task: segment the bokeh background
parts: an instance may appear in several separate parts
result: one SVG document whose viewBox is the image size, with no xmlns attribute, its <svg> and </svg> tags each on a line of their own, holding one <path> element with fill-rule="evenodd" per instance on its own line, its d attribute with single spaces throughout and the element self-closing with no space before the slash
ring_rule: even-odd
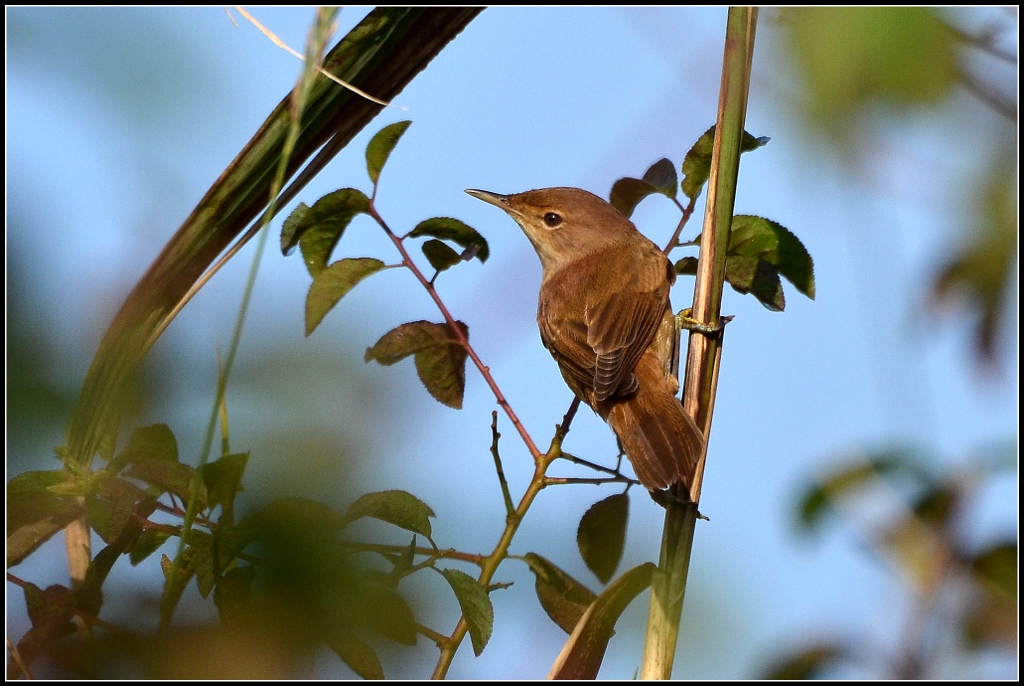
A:
<svg viewBox="0 0 1024 686">
<path fill-rule="evenodd" d="M 927 296 L 932 280 L 978 223 L 974 189 L 998 152 L 1016 158 L 1016 123 L 964 88 L 954 87 L 921 105 L 882 107 L 853 122 L 834 117 L 832 130 L 808 118 L 810 97 L 794 63 L 785 14 L 765 10 L 758 31 L 747 129 L 771 143 L 743 158 L 736 212 L 766 215 L 799 235 L 815 261 L 817 300 L 787 290 L 787 311 L 775 314 L 727 289 L 723 310 L 737 317 L 728 328 L 701 510 L 711 519 L 697 527 L 677 678 L 753 678 L 780 651 L 832 637 L 852 637 L 882 657 L 898 650 L 914 601 L 903 579 L 869 544 L 872 512 L 850 512 L 818 537 L 799 535 L 793 523 L 801 489 L 859 451 L 897 444 L 916 445 L 942 468 L 960 469 L 980 449 L 1016 440 L 1018 409 L 1017 280 L 1008 284 L 992 360 L 981 362 L 975 351 L 976 317 L 967 309 L 936 310 Z M 68 413 L 100 338 L 128 291 L 211 184 L 295 82 L 301 65 L 243 20 L 235 27 L 222 9 L 71 9 L 7 9 L 7 478 L 28 469 L 53 469 Z M 455 216 L 480 230 L 491 244 L 491 259 L 459 265 L 439 278 L 439 290 L 535 440 L 544 445 L 572 399 L 537 334 L 534 315 L 541 268 L 526 238 L 506 216 L 462 193 L 467 187 L 509 192 L 556 185 L 580 186 L 606 197 L 613 182 L 667 156 L 676 163 L 716 116 L 725 9 L 495 8 L 484 11 L 298 198 L 306 203 L 345 185 L 369 190 L 362 151 L 373 132 L 393 120 L 413 119 L 383 174 L 377 207 L 399 233 L 432 215 Z M 252 451 L 240 511 L 282 494 L 305 495 L 342 508 L 363 492 L 401 487 L 431 504 L 438 545 L 487 553 L 503 527 L 504 511 L 489 452 L 492 393 L 470 367 L 463 411 L 441 407 L 420 386 L 411 361 L 388 368 L 363 363 L 363 350 L 396 324 L 439 316 L 409 273 L 391 269 L 357 286 L 308 340 L 303 335 L 303 305 L 309 278 L 299 258 L 265 253 L 228 400 L 233 449 Z M 133 424 L 168 423 L 186 460 L 197 455 L 215 390 L 217 357 L 229 341 L 253 247 L 249 246 L 186 307 L 148 356 Z M 495 594 L 495 635 L 480 659 L 464 644 L 450 673 L 455 678 L 536 678 L 545 675 L 566 637 L 539 609 L 526 566 L 512 559 L 497 574 L 514 586 Z M 513 545 L 513 553 L 538 552 L 597 588 L 575 549 L 576 524 L 589 506 L 614 490 L 568 485 L 543 492 Z M 161 575 L 155 557 L 136 569 L 119 564 L 108 583 L 108 621 L 155 622 Z M 1015 473 L 984 482 L 965 525 L 977 542 L 1016 536 L 1018 489 Z M 624 569 L 657 557 L 663 511 L 634 489 Z M 601 676 L 630 679 L 638 667 L 647 594 L 624 615 Z M 596 417 L 582 410 L 566 442 L 567 451 L 613 465 L 614 436 Z M 398 258 L 375 225 L 363 217 L 348 228 L 336 255 Z M 15 571 L 40 586 L 67 581 L 62 541 L 54 539 Z M 952 660 L 938 676 L 1015 677 L 1016 654 L 994 651 L 965 664 Z M 254 15 L 301 51 L 312 9 L 264 9 Z M 388 677 L 428 677 L 437 652 L 422 638 L 417 647 L 387 654 Z M 417 590 L 423 622 L 447 634 L 458 616 L 443 584 Z M 668 239 L 679 215 L 667 199 L 645 200 L 633 220 L 659 244 Z M 533 473 L 528 454 L 502 415 L 502 457 L 515 496 Z M 967 29 L 1009 25 L 1000 45 L 1016 57 L 1016 13 L 994 8 L 949 15 Z M 7 584 L 7 636 L 16 641 L 29 627 L 19 589 Z M 185 625 L 214 618 L 192 588 L 179 612 Z M 337 658 L 325 651 L 309 667 L 314 677 L 352 676 Z M 1016 96 L 1016 67 L 995 62 L 981 70 Z M 672 296 L 677 309 L 690 302 L 692 279 L 681 278 Z M 340 15 L 341 36 L 368 11 L 346 8 Z M 556 465 L 555 474 L 584 475 L 579 469 Z M 685 235 L 699 231 L 699 210 Z"/>
</svg>

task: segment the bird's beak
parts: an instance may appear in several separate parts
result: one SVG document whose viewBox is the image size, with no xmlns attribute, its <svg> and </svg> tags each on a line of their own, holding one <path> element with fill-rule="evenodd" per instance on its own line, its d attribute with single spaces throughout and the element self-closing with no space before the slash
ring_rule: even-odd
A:
<svg viewBox="0 0 1024 686">
<path fill-rule="evenodd" d="M 507 212 L 511 211 L 508 200 L 508 196 L 487 191 L 475 189 L 466 189 L 466 193 L 489 204 L 491 204 Z"/>
</svg>

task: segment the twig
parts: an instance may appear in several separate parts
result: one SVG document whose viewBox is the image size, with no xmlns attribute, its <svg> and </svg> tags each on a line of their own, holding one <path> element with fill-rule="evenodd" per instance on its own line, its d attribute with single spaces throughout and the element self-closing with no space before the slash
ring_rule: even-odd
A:
<svg viewBox="0 0 1024 686">
<path fill-rule="evenodd" d="M 498 442 L 501 435 L 497 430 L 497 411 L 492 411 L 492 421 L 491 425 L 492 435 L 492 440 L 491 451 L 494 461 L 496 471 L 501 489 L 506 508 L 506 516 L 514 516 L 515 508 L 510 492 L 507 480 L 505 476 L 498 448 Z"/>
</svg>

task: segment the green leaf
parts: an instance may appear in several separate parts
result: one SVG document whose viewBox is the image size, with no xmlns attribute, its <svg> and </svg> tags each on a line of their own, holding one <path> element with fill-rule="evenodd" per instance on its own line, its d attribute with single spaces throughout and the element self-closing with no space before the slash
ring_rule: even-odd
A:
<svg viewBox="0 0 1024 686">
<path fill-rule="evenodd" d="M 217 608 L 222 623 L 228 625 L 237 622 L 245 622 L 251 619 L 250 611 L 252 596 L 252 585 L 255 578 L 256 570 L 254 566 L 246 565 L 235 567 L 227 571 L 218 579 L 214 592 L 214 602 Z"/>
<path fill-rule="evenodd" d="M 971 570 L 977 580 L 981 582 L 990 590 L 1005 597 L 1015 605 L 1018 593 L 1017 579 L 1018 559 L 1018 546 L 1016 540 L 1008 540 L 986 548 L 969 563 Z"/>
<path fill-rule="evenodd" d="M 880 477 L 893 481 L 900 478 L 908 478 L 917 485 L 930 485 L 935 479 L 907 449 L 892 449 L 841 460 L 838 467 L 830 474 L 807 486 L 799 500 L 798 514 L 798 528 L 808 532 L 816 530 L 832 510 L 831 504 L 833 500 L 849 496 L 874 482 Z"/>
<path fill-rule="evenodd" d="M 425 242 L 422 246 L 422 250 L 432 267 L 439 272 L 444 271 L 462 260 L 460 254 L 446 244 L 436 239 L 432 239 Z"/>
<path fill-rule="evenodd" d="M 332 633 L 327 639 L 327 645 L 338 655 L 340 659 L 360 677 L 364 679 L 383 680 L 384 674 L 380 661 L 372 647 L 367 643 L 352 633 L 344 630 L 339 630 Z"/>
<path fill-rule="evenodd" d="M 591 590 L 545 558 L 534 553 L 528 553 L 523 557 L 535 575 L 535 591 L 543 609 L 552 621 L 570 635 L 580 619 L 597 597 Z"/>
<path fill-rule="evenodd" d="M 179 458 L 175 436 L 169 427 L 165 424 L 155 424 L 136 429 L 132 434 L 124 450 L 115 457 L 110 464 L 111 471 L 116 474 L 124 466 L 130 463 L 150 460 L 177 463 Z"/>
<path fill-rule="evenodd" d="M 459 570 L 453 569 L 442 569 L 441 572 L 450 585 L 456 596 L 467 624 L 475 655 L 480 656 L 491 636 L 493 628 L 493 607 L 486 591 L 469 575 Z"/>
<path fill-rule="evenodd" d="M 305 307 L 305 333 L 307 337 L 315 330 L 325 316 L 354 286 L 367 277 L 385 268 L 385 264 L 381 261 L 373 258 L 346 258 L 334 263 L 315 275 L 307 295 Z"/>
<path fill-rule="evenodd" d="M 485 262 L 489 256 L 489 248 L 486 239 L 478 232 L 460 220 L 446 217 L 435 217 L 421 222 L 410 232 L 409 237 L 415 237 L 430 236 L 437 239 L 450 240 L 467 250 L 475 249 L 473 256 L 477 257 L 481 262 Z M 468 259 L 465 255 L 462 259 Z"/>
<path fill-rule="evenodd" d="M 131 497 L 125 497 L 109 500 L 97 497 L 86 498 L 85 511 L 87 523 L 100 537 L 104 542 L 109 544 L 115 540 L 132 517 L 136 499 Z"/>
<path fill-rule="evenodd" d="M 581 555 L 588 567 L 602 583 L 607 583 L 613 576 L 621 560 L 623 552 L 628 519 L 629 497 L 625 492 L 608 497 L 592 505 L 580 520 L 577 532 L 577 542 Z"/>
<path fill-rule="evenodd" d="M 431 525 L 428 518 L 436 516 L 433 510 L 425 503 L 408 492 L 401 490 L 389 490 L 362 495 L 350 506 L 344 518 L 346 524 L 364 517 L 369 517 L 390 523 L 404 529 L 431 538 Z"/>
<path fill-rule="evenodd" d="M 735 255 L 726 257 L 726 279 L 734 290 L 742 294 L 750 293 L 770 311 L 783 311 L 785 307 L 785 299 L 781 280 L 778 273 L 773 265 L 756 257 L 750 257 Z"/>
<path fill-rule="evenodd" d="M 461 409 L 465 383 L 465 366 L 467 352 L 448 324 L 436 324 L 422 320 L 401 325 L 386 334 L 373 346 L 366 350 L 365 361 L 375 360 L 382 365 L 391 365 L 410 355 L 414 355 L 418 376 L 429 393 L 440 402 L 455 409 Z M 456 322 L 464 335 L 468 340 L 468 328 L 463 322 Z"/>
<path fill-rule="evenodd" d="M 300 246 L 304 261 L 311 276 L 315 277 L 325 268 L 336 245 L 353 218 L 369 210 L 369 198 L 361 191 L 351 188 L 343 188 L 323 196 L 311 208 L 300 203 L 284 223 L 281 236 L 282 250 L 286 255 L 291 253 L 296 243 Z"/>
<path fill-rule="evenodd" d="M 407 120 L 394 123 L 386 126 L 373 136 L 366 149 L 367 170 L 371 181 L 376 187 L 380 174 L 391 153 L 401 137 L 412 122 Z"/>
<path fill-rule="evenodd" d="M 196 494 L 196 502 L 200 511 L 206 509 L 207 503 L 207 495 L 206 488 L 199 476 L 197 470 L 189 465 L 159 460 L 140 460 L 131 464 L 124 472 L 125 476 L 139 479 L 162 491 L 176 494 L 183 502 L 189 502 L 192 496 L 193 485 L 198 479 Z"/>
<path fill-rule="evenodd" d="M 642 180 L 647 182 L 656 188 L 659 192 L 672 200 L 677 196 L 678 178 L 673 164 L 668 158 L 663 158 L 652 165 L 645 173 Z"/>
<path fill-rule="evenodd" d="M 167 533 L 153 529 L 146 529 L 139 537 L 130 550 L 129 559 L 132 566 L 136 566 L 148 557 L 162 546 L 171 535 Z"/>
<path fill-rule="evenodd" d="M 7 547 L 6 560 L 8 568 L 19 564 L 41 544 L 84 514 L 84 507 L 78 498 L 64 498 L 47 492 L 48 488 L 66 483 L 70 476 L 64 470 L 27 472 L 14 477 L 7 485 L 6 512 Z"/>
<path fill-rule="evenodd" d="M 225 512 L 232 510 L 235 497 L 242 489 L 241 482 L 249 457 L 249 453 L 226 454 L 215 461 L 202 466 L 199 471 L 207 490 L 209 507 L 222 506 Z"/>
<path fill-rule="evenodd" d="M 695 275 L 697 270 L 698 260 L 696 257 L 689 256 L 680 259 L 675 264 L 675 270 L 678 275 Z"/>
<path fill-rule="evenodd" d="M 692 199 L 698 197 L 703 186 L 709 180 L 714 144 L 715 128 L 714 124 L 699 138 L 687 153 L 682 164 L 683 179 L 681 183 L 681 187 L 685 195 Z M 741 144 L 741 152 L 751 151 L 763 146 L 769 142 L 769 137 L 755 137 L 744 131 Z"/>
<path fill-rule="evenodd" d="M 730 237 L 729 255 L 756 257 L 773 265 L 779 273 L 792 283 L 797 290 L 811 299 L 815 298 L 815 287 L 813 271 L 813 260 L 800 240 L 786 228 L 775 222 L 761 217 L 746 215 L 736 215 L 733 219 Z"/>
<path fill-rule="evenodd" d="M 609 202 L 626 217 L 630 217 L 639 203 L 648 196 L 662 192 L 657 187 L 647 181 L 630 177 L 624 177 L 619 179 L 614 183 L 609 196 Z"/>
<path fill-rule="evenodd" d="M 42 634 L 54 638 L 60 634 L 68 633 L 67 627 L 72 627 L 70 623 L 76 612 L 76 605 L 74 596 L 69 588 L 59 585 L 52 585 L 44 590 L 29 582 L 24 585 L 23 590 L 28 615 L 34 629 L 38 629 Z"/>
<path fill-rule="evenodd" d="M 644 563 L 626 572 L 607 587 L 584 614 L 557 659 L 549 675 L 550 679 L 596 679 L 609 641 L 614 632 L 614 627 L 621 614 L 634 598 L 651 585 L 656 566 L 651 563 Z"/>
</svg>

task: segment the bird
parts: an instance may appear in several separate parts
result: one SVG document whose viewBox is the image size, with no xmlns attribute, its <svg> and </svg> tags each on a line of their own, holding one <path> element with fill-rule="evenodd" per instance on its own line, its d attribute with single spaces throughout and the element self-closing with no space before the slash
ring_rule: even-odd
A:
<svg viewBox="0 0 1024 686">
<path fill-rule="evenodd" d="M 523 230 L 539 257 L 543 272 L 539 295 L 537 320 L 543 345 L 550 351 L 569 389 L 612 427 L 641 484 L 652 493 L 679 483 L 688 494 L 704 444 L 703 435 L 676 396 L 680 384 L 672 371 L 678 339 L 670 301 L 670 289 L 675 280 L 675 271 L 667 256 L 612 205 L 589 191 L 570 187 L 553 187 L 506 195 L 471 188 L 465 192 L 506 212 Z"/>
</svg>

